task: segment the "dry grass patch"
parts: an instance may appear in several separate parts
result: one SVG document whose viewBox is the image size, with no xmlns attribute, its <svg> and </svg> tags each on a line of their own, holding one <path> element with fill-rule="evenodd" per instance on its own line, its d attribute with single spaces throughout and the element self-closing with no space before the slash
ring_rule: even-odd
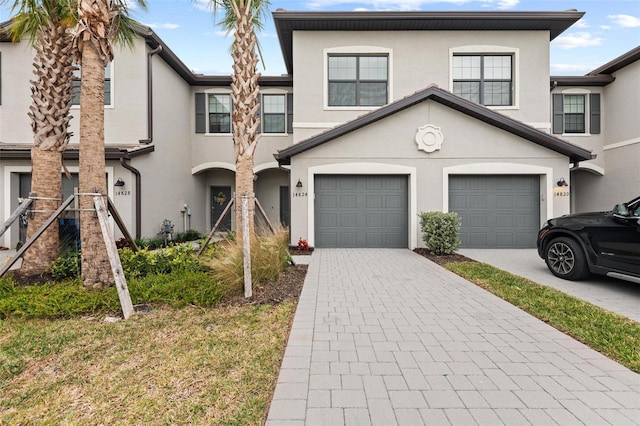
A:
<svg viewBox="0 0 640 426">
<path fill-rule="evenodd" d="M 264 419 L 278 371 L 295 307 L 293 302 L 274 305 L 231 307 L 212 309 L 188 308 L 179 310 L 163 309 L 112 324 L 92 319 L 75 319 L 54 321 L 13 319 L 0 322 L 0 424 L 206 424 L 245 425 L 260 424 Z"/>
</svg>

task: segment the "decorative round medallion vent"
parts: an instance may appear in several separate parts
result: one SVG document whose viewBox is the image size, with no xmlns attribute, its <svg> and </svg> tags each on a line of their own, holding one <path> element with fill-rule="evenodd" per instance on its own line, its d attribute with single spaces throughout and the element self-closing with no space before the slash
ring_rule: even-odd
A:
<svg viewBox="0 0 640 426">
<path fill-rule="evenodd" d="M 428 153 L 431 153 L 440 149 L 444 139 L 441 129 L 442 128 L 429 124 L 418 128 L 415 140 L 418 146 L 418 149 Z"/>
</svg>

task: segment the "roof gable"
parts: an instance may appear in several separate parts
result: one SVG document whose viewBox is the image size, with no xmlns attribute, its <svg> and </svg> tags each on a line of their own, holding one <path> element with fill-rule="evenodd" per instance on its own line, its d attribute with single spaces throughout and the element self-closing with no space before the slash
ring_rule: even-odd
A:
<svg viewBox="0 0 640 426">
<path fill-rule="evenodd" d="M 431 86 L 423 90 L 375 110 L 356 119 L 279 151 L 274 156 L 281 165 L 289 165 L 292 157 L 333 140 L 397 113 L 427 100 L 431 100 L 498 128 L 569 157 L 572 162 L 586 161 L 594 157 L 590 151 L 541 131 L 490 109 L 457 96 L 436 86 Z"/>
</svg>

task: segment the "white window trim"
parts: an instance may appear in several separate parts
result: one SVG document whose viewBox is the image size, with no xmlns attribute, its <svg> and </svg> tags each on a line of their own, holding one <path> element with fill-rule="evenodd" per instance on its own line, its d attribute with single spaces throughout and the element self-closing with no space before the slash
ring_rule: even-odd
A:
<svg viewBox="0 0 640 426">
<path fill-rule="evenodd" d="M 104 109 L 115 109 L 115 81 L 114 76 L 115 60 L 110 62 L 110 74 L 109 78 L 111 86 L 110 91 L 111 95 L 110 99 L 110 103 L 104 105 Z M 81 105 L 71 105 L 71 110 L 79 110 Z"/>
<path fill-rule="evenodd" d="M 393 49 L 389 48 L 374 46 L 364 46 L 345 46 L 329 48 L 324 49 L 323 54 L 323 107 L 325 111 L 371 111 L 380 108 L 382 106 L 329 106 L 328 101 L 328 59 L 330 55 L 337 54 L 349 54 L 358 55 L 373 54 L 386 55 L 388 58 L 388 72 L 387 77 L 388 91 L 387 104 L 393 102 Z"/>
<path fill-rule="evenodd" d="M 286 90 L 282 89 L 265 89 L 260 91 L 261 110 L 260 125 L 261 133 L 261 137 L 286 137 L 292 135 L 286 132 L 288 121 L 287 106 L 287 95 L 291 93 Z M 264 112 L 262 104 L 262 95 L 285 95 L 285 113 L 284 111 L 285 119 L 285 133 L 265 133 L 264 131 L 262 119 Z"/>
<path fill-rule="evenodd" d="M 12 173 L 32 173 L 32 165 L 28 166 L 5 166 L 3 175 L 4 187 L 3 185 L 4 197 L 3 203 L 4 207 L 4 217 L 8 218 L 11 214 L 11 197 L 19 194 L 12 194 L 11 189 L 11 177 Z M 107 175 L 107 194 L 113 201 L 114 197 L 114 167 L 109 166 L 104 168 Z M 9 228 L 3 236 L 5 241 L 1 244 L 7 247 L 11 247 L 11 228 Z M 68 171 L 71 173 L 79 173 L 79 166 L 67 166 Z M 111 227 L 113 232 L 115 224 L 112 218 L 110 218 Z M 63 168 L 60 173 L 64 173 Z"/>
<path fill-rule="evenodd" d="M 554 180 L 554 174 L 552 168 L 526 164 L 510 163 L 477 163 L 446 167 L 443 168 L 443 190 L 442 194 L 443 206 L 443 212 L 449 212 L 449 179 L 451 175 L 537 175 L 541 176 L 540 183 L 540 215 L 541 223 L 553 217 L 554 217 L 554 183 L 557 179 Z"/>
<path fill-rule="evenodd" d="M 520 97 L 519 52 L 519 48 L 505 46 L 489 45 L 467 45 L 455 47 L 449 49 L 449 91 L 453 94 L 453 56 L 457 54 L 481 54 L 485 55 L 498 54 L 507 54 L 512 55 L 513 59 L 512 67 L 513 79 L 513 105 L 507 106 L 485 106 L 493 110 L 516 110 L 520 109 L 519 103 Z"/>
<path fill-rule="evenodd" d="M 314 208 L 315 194 L 315 175 L 337 174 L 360 175 L 383 175 L 387 174 L 400 175 L 407 175 L 409 179 L 408 196 L 408 233 L 409 250 L 417 247 L 418 218 L 417 213 L 417 169 L 413 167 L 381 163 L 358 163 L 340 163 L 309 167 L 307 171 L 307 190 L 308 194 L 307 201 L 307 231 L 308 241 L 310 246 L 315 246 L 315 212 Z"/>
<path fill-rule="evenodd" d="M 589 95 L 594 92 L 586 89 L 574 88 L 568 88 L 570 89 L 565 89 L 560 92 L 563 96 L 568 95 L 584 95 L 585 99 L 585 109 L 584 113 L 585 117 L 585 133 L 565 133 L 564 130 L 565 127 L 564 122 L 564 109 L 563 112 L 563 130 L 562 137 L 587 137 L 592 136 L 589 130 L 591 126 L 590 120 L 591 114 L 590 97 Z M 564 100 L 563 103 L 564 106 Z"/>
<path fill-rule="evenodd" d="M 209 95 L 213 95 L 220 94 L 227 95 L 231 96 L 232 92 L 230 89 L 222 88 L 214 88 L 212 89 L 207 89 L 204 91 L 205 95 L 205 105 L 206 109 L 205 114 L 206 119 L 205 121 L 206 127 L 205 131 L 204 136 L 209 137 L 228 137 L 232 136 L 233 132 L 232 127 L 232 122 L 231 124 L 229 133 L 209 133 L 210 126 L 209 119 Z M 232 114 L 231 110 L 230 117 Z"/>
</svg>

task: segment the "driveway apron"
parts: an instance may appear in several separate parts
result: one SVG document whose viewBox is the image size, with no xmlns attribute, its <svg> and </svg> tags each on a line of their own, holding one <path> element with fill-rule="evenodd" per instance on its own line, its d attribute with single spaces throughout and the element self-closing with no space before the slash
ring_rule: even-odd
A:
<svg viewBox="0 0 640 426">
<path fill-rule="evenodd" d="M 267 425 L 527 425 L 564 425 L 585 424 L 640 425 L 640 376 L 497 297 L 408 250 L 392 249 L 317 249 L 312 256 L 268 416 Z"/>
</svg>

